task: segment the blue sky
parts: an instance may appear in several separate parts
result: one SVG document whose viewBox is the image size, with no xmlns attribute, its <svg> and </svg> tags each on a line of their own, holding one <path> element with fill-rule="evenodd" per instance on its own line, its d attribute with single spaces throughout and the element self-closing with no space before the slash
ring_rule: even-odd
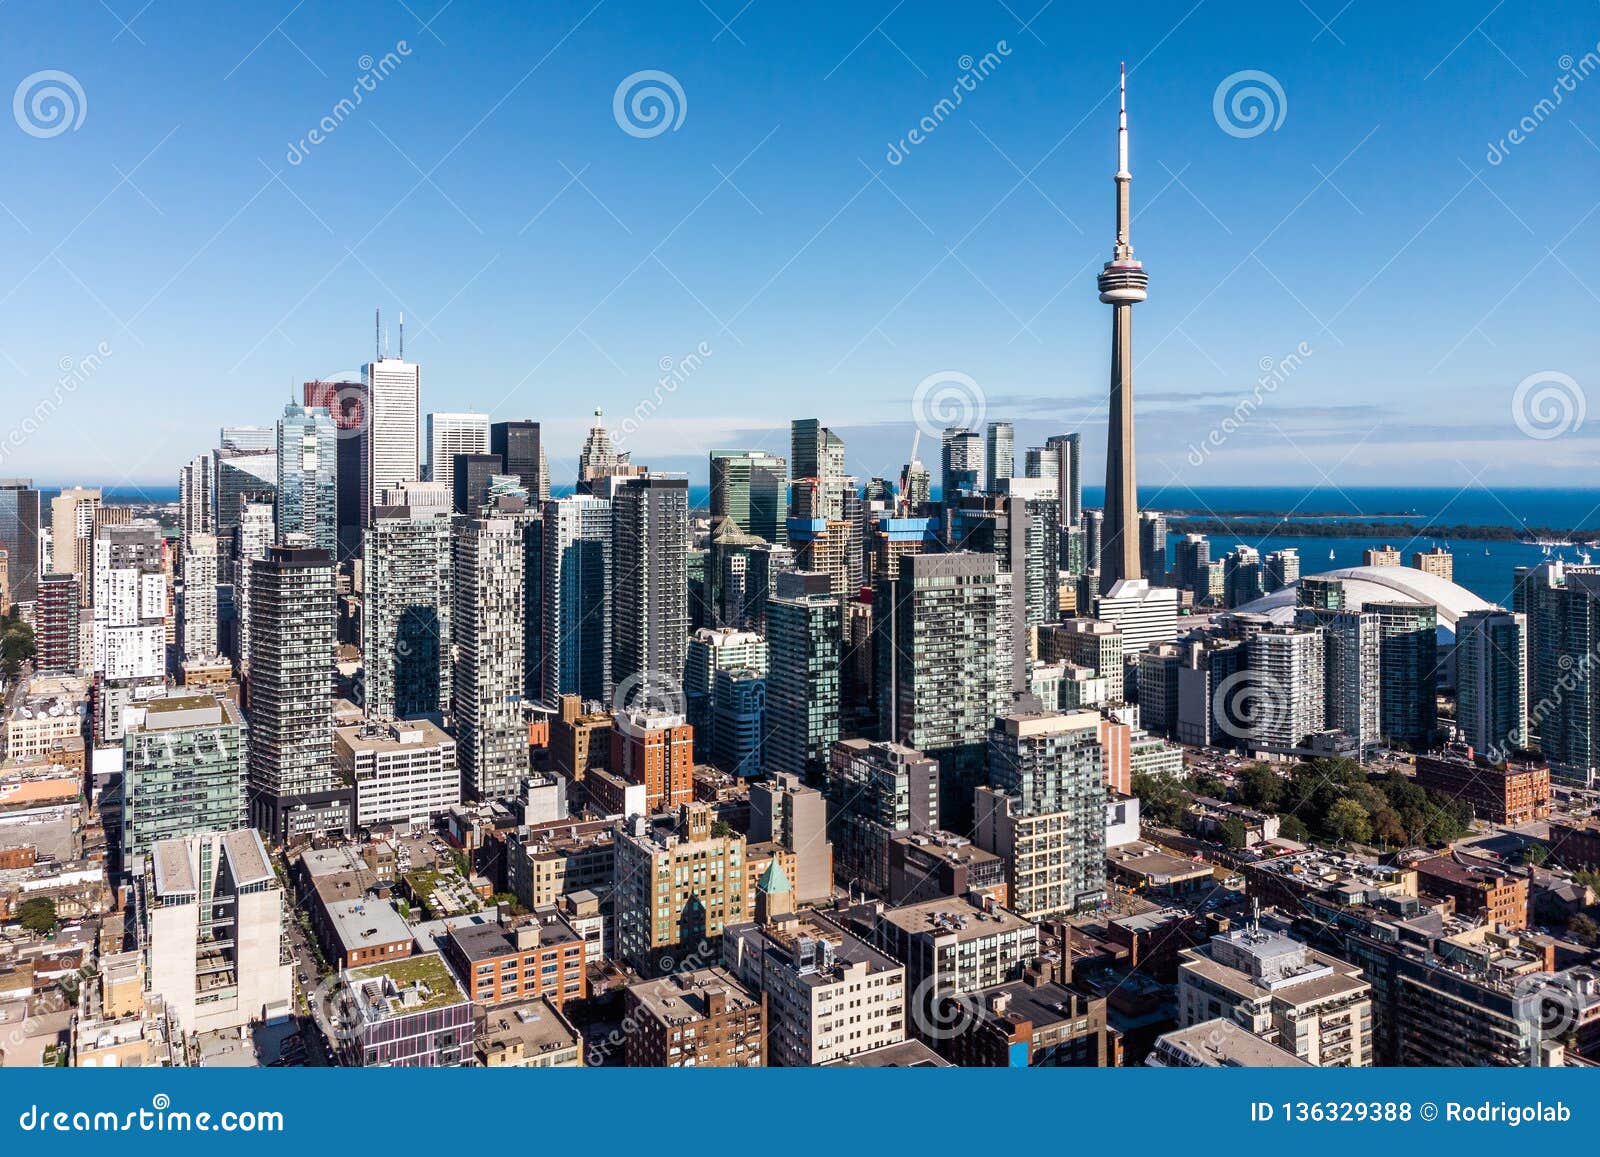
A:
<svg viewBox="0 0 1600 1157">
<path fill-rule="evenodd" d="M 1036 0 L 781 5 L 777 0 L 507 4 L 405 0 L 208 5 L 171 0 L 11 1 L 0 8 L 0 96 L 45 69 L 70 74 L 82 123 L 0 117 L 0 399 L 0 471 L 49 482 L 172 482 L 180 462 L 212 445 L 219 424 L 270 420 L 301 380 L 355 368 L 371 354 L 373 308 L 407 319 L 407 354 L 423 364 L 424 409 L 477 409 L 546 422 L 558 477 L 568 473 L 595 405 L 616 422 L 651 409 L 626 439 L 638 460 L 703 475 L 710 446 L 786 447 L 788 418 L 817 415 L 846 436 L 852 470 L 892 474 L 909 449 L 917 383 L 953 371 L 976 382 L 987 417 L 1014 419 L 1020 444 L 1080 428 L 1099 473 L 1110 320 L 1093 281 L 1111 246 L 1117 61 L 1129 61 L 1135 249 L 1151 273 L 1151 298 L 1134 312 L 1143 483 L 1590 483 L 1599 413 L 1574 423 L 1600 381 L 1600 74 L 1600 4 L 1471 2 L 1080 5 Z M 645 69 L 669 73 L 683 94 L 681 124 L 651 137 L 623 131 L 613 111 L 619 83 Z M 1223 80 L 1246 69 L 1268 74 L 1282 94 L 1273 130 L 1225 129 L 1213 106 Z M 1297 351 L 1297 364 L 1226 430 L 1262 372 Z M 660 365 L 709 350 L 675 390 L 659 391 Z M 988 53 L 991 64 L 952 111 L 935 108 Z M 893 164 L 887 153 L 927 116 L 937 126 Z M 336 108 L 375 67 L 387 72 L 352 110 Z M 1527 117 L 1533 126 L 1493 164 L 1487 154 Z M 60 364 L 95 364 L 64 392 Z M 299 147 L 325 116 L 335 125 L 320 143 Z"/>
</svg>

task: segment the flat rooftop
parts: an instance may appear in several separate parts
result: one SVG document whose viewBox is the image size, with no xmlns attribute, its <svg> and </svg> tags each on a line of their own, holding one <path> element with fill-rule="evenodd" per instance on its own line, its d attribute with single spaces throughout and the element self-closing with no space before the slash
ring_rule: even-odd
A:
<svg viewBox="0 0 1600 1157">
<path fill-rule="evenodd" d="M 1266 1041 L 1225 1018 L 1216 1018 L 1164 1034 L 1159 1038 L 1149 1063 L 1154 1065 L 1208 1067 L 1311 1067 L 1309 1063 L 1290 1052 Z M 1172 1053 L 1183 1059 L 1176 1061 Z"/>
<path fill-rule="evenodd" d="M 717 966 L 678 974 L 630 985 L 628 990 L 646 1011 L 665 1023 L 675 1023 L 686 1019 L 707 1020 L 708 997 L 719 992 L 726 995 L 730 1011 L 750 1010 L 761 1003 L 724 968 Z"/>
<path fill-rule="evenodd" d="M 920 1040 L 908 1040 L 904 1042 L 874 1049 L 832 1062 L 827 1067 L 893 1068 L 898 1067 L 953 1067 L 950 1062 L 946 1061 Z"/>
<path fill-rule="evenodd" d="M 389 900 L 360 898 L 334 901 L 325 906 L 335 934 L 345 952 L 356 951 L 378 945 L 412 941 L 412 931 Z"/>
<path fill-rule="evenodd" d="M 560 1049 L 579 1047 L 580 1036 L 547 999 L 542 997 L 529 1003 L 496 1007 L 488 1012 L 474 1035 L 480 1049 L 496 1049 L 520 1043 L 528 1056 L 536 1056 Z"/>
<path fill-rule="evenodd" d="M 469 961 L 476 962 L 508 956 L 524 951 L 516 947 L 516 933 L 523 928 L 537 928 L 539 935 L 538 948 L 585 942 L 563 919 L 558 917 L 550 921 L 526 920 L 512 926 L 503 926 L 494 922 L 460 926 L 450 929 L 449 936 Z"/>
<path fill-rule="evenodd" d="M 1013 912 L 997 906 L 990 912 L 963 899 L 939 898 L 931 901 L 894 908 L 885 907 L 878 917 L 912 935 L 922 934 L 936 936 L 953 935 L 960 943 L 1034 926 Z"/>
<path fill-rule="evenodd" d="M 400 960 L 387 961 L 350 970 L 344 973 L 367 1023 L 377 1023 L 403 1015 L 466 1003 L 467 999 L 440 956 L 428 953 Z"/>
</svg>

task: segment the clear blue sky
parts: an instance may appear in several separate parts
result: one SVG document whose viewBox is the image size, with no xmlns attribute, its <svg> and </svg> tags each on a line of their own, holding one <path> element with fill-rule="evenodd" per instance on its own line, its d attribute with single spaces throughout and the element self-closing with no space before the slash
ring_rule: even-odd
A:
<svg viewBox="0 0 1600 1157">
<path fill-rule="evenodd" d="M 0 458 L 0 473 L 53 482 L 173 482 L 179 462 L 210 447 L 222 422 L 269 422 L 300 380 L 355 368 L 371 354 L 373 308 L 407 319 L 407 354 L 423 364 L 424 410 L 479 409 L 546 422 L 558 476 L 568 473 L 593 406 L 619 421 L 652 393 L 662 359 L 712 351 L 626 442 L 641 461 L 703 475 L 706 448 L 747 443 L 785 452 L 789 417 L 816 415 L 845 434 L 855 472 L 892 473 L 910 445 L 912 391 L 930 373 L 960 371 L 981 387 L 988 416 L 1015 419 L 1022 445 L 1061 429 L 1084 430 L 1091 478 L 1099 471 L 1110 320 L 1092 280 L 1111 248 L 1117 62 L 1129 61 L 1135 248 L 1152 275 L 1150 300 L 1135 310 L 1141 482 L 1402 484 L 1591 483 L 1600 396 L 1585 425 L 1554 438 L 1528 438 L 1512 419 L 1517 383 L 1550 370 L 1600 390 L 1600 74 L 1575 81 L 1557 108 L 1534 111 L 1600 42 L 1596 3 L 1185 2 L 1087 5 L 1031 0 L 846 4 L 732 0 L 510 4 L 397 0 L 219 5 L 165 0 L 11 1 L 0 8 L 0 96 L 43 69 L 69 73 L 84 93 L 82 124 L 40 137 L 1 117 L 0 439 L 55 390 L 59 363 L 108 349 L 99 366 Z M 618 83 L 641 69 L 671 73 L 685 96 L 681 125 L 651 138 L 628 134 L 612 113 Z M 1218 83 L 1242 69 L 1268 72 L 1284 93 L 1281 124 L 1252 137 L 1225 133 L 1213 113 Z M 1262 359 L 1282 359 L 1304 344 L 1312 352 L 1200 466 L 1190 449 L 1251 393 Z M 948 116 L 933 111 L 964 73 L 962 57 L 999 61 Z M 334 108 L 386 52 L 399 61 L 347 116 Z M 939 124 L 896 165 L 885 154 L 927 115 Z M 1530 115 L 1536 126 L 1495 165 L 1488 149 Z M 294 164 L 290 149 L 329 115 L 338 126 Z"/>
</svg>

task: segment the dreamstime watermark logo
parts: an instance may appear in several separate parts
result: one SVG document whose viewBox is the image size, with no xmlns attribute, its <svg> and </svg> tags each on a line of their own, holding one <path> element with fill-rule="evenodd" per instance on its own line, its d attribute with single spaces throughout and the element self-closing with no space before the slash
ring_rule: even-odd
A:
<svg viewBox="0 0 1600 1157">
<path fill-rule="evenodd" d="M 1517 1019 L 1534 1033 L 1539 1040 L 1562 1040 L 1577 1028 L 1586 1002 L 1584 996 L 1570 977 L 1560 973 L 1539 972 L 1520 977 L 1512 987 L 1513 1005 Z"/>
<path fill-rule="evenodd" d="M 4 462 L 12 451 L 20 448 L 49 421 L 69 396 L 93 377 L 112 355 L 112 350 L 107 342 L 101 341 L 90 355 L 80 357 L 64 356 L 58 362 L 58 375 L 49 395 L 42 398 L 11 427 L 0 439 L 0 463 Z"/>
<path fill-rule="evenodd" d="M 910 998 L 911 1018 L 921 1037 L 927 1041 L 949 1040 L 962 1035 L 971 1030 L 982 1014 L 982 1007 L 978 997 L 973 994 L 941 992 L 936 976 L 929 976 L 919 983 Z"/>
<path fill-rule="evenodd" d="M 1570 375 L 1554 370 L 1546 370 L 1527 376 L 1515 388 L 1511 403 L 1513 421 L 1520 432 L 1535 440 L 1549 440 L 1577 430 L 1582 424 L 1586 415 L 1586 395 L 1579 385 Z"/>
<path fill-rule="evenodd" d="M 286 1129 L 282 1111 L 227 1110 L 214 1114 L 208 1111 L 195 1112 L 173 1109 L 171 1096 L 161 1091 L 152 1097 L 149 1106 L 120 1112 L 104 1110 L 53 1110 L 33 1103 L 18 1115 L 17 1125 L 24 1132 L 90 1133 L 282 1132 Z"/>
<path fill-rule="evenodd" d="M 1301 341 L 1289 355 L 1276 359 L 1265 355 L 1257 364 L 1261 372 L 1250 394 L 1239 399 L 1229 416 L 1208 431 L 1207 435 L 1197 443 L 1190 443 L 1187 459 L 1192 466 L 1199 467 L 1236 432 L 1246 424 L 1268 395 L 1273 394 L 1315 352 L 1307 342 Z"/>
<path fill-rule="evenodd" d="M 351 87 L 350 96 L 341 98 L 304 136 L 288 145 L 286 159 L 291 166 L 299 166 L 309 155 L 311 150 L 325 141 L 361 106 L 366 96 L 376 91 L 380 84 L 396 71 L 413 50 L 404 39 L 397 41 L 393 49 L 376 59 L 370 54 L 360 56 L 357 62 L 360 73 Z"/>
<path fill-rule="evenodd" d="M 329 411 L 334 420 L 337 438 L 356 438 L 365 433 L 371 420 L 368 401 L 368 388 L 358 372 L 346 370 L 316 379 L 311 385 L 311 404 Z"/>
<path fill-rule="evenodd" d="M 1247 69 L 1230 74 L 1219 83 L 1213 96 L 1213 115 L 1218 126 L 1229 135 L 1243 139 L 1252 138 L 1281 127 L 1287 116 L 1287 99 L 1283 87 L 1274 76 L 1261 70 Z"/>
<path fill-rule="evenodd" d="M 1563 54 L 1556 63 L 1562 71 L 1550 88 L 1551 95 L 1540 99 L 1500 139 L 1488 143 L 1485 158 L 1491 166 L 1498 166 L 1506 160 L 1512 149 L 1524 142 L 1548 119 L 1563 102 L 1567 95 L 1575 92 L 1580 84 L 1600 68 L 1600 42 L 1576 61 L 1571 54 Z"/>
<path fill-rule="evenodd" d="M 311 1015 L 330 1043 L 351 1042 L 359 1036 L 359 1012 L 353 991 L 341 974 L 335 973 L 320 981 L 315 987 L 307 992 L 306 997 Z"/>
<path fill-rule="evenodd" d="M 35 72 L 24 78 L 14 91 L 13 112 L 15 121 L 26 134 L 41 139 L 57 137 L 70 130 L 75 131 L 83 124 L 87 114 L 87 99 L 84 89 L 76 77 L 69 73 L 54 69 Z"/>
<path fill-rule="evenodd" d="M 684 687 L 677 677 L 665 672 L 648 670 L 631 674 L 616 687 L 612 704 L 614 713 L 637 711 L 655 714 L 684 715 L 688 709 Z"/>
<path fill-rule="evenodd" d="M 1536 733 L 1545 721 L 1562 708 L 1569 696 L 1587 687 L 1600 660 L 1600 646 L 1576 655 L 1562 654 L 1557 658 L 1556 665 L 1559 672 L 1548 690 L 1528 711 L 1528 728 Z"/>
<path fill-rule="evenodd" d="M 986 408 L 986 398 L 983 390 L 970 375 L 946 369 L 925 377 L 914 389 L 911 404 L 913 418 L 920 432 L 932 438 L 941 438 L 944 429 L 952 427 L 976 429 L 982 426 Z"/>
<path fill-rule="evenodd" d="M 1226 677 L 1217 684 L 1212 696 L 1212 718 L 1220 731 L 1236 739 L 1250 741 L 1269 733 L 1287 722 L 1290 707 L 1286 690 L 1280 682 L 1266 673 L 1246 668 Z"/>
<path fill-rule="evenodd" d="M 620 1023 L 618 1027 L 603 1037 L 589 1040 L 586 1050 L 586 1066 L 593 1068 L 604 1066 L 608 1058 L 624 1047 L 628 1038 L 634 1036 L 641 1028 L 640 1022 L 630 1013 Z M 707 940 L 701 940 L 682 957 L 663 952 L 655 962 L 659 973 L 666 975 L 676 972 L 692 972 L 719 964 L 721 954 Z"/>
<path fill-rule="evenodd" d="M 661 70 L 641 70 L 624 78 L 615 89 L 613 100 L 613 115 L 618 126 L 628 135 L 642 139 L 649 139 L 680 128 L 686 118 L 687 106 L 686 94 L 676 77 Z"/>
<path fill-rule="evenodd" d="M 889 143 L 885 157 L 890 165 L 897 166 L 907 159 L 912 149 L 927 140 L 964 102 L 966 96 L 975 92 L 982 82 L 990 76 L 1012 52 L 1006 40 L 998 40 L 994 49 L 975 59 L 971 54 L 964 54 L 957 61 L 961 74 L 950 87 L 950 96 L 941 98 L 899 141 Z"/>
<path fill-rule="evenodd" d="M 617 432 L 613 434 L 613 445 L 620 447 L 656 413 L 668 398 L 709 360 L 714 351 L 707 342 L 702 341 L 689 353 L 680 358 L 664 356 L 657 362 L 661 374 L 650 396 L 640 400 L 628 417 L 624 418 Z"/>
</svg>

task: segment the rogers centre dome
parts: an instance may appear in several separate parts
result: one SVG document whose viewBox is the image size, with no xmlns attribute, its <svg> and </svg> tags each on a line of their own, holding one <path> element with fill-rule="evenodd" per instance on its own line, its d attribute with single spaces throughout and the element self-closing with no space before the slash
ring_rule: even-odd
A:
<svg viewBox="0 0 1600 1157">
<path fill-rule="evenodd" d="M 1401 566 L 1357 566 L 1326 571 L 1310 577 L 1339 580 L 1343 583 L 1347 608 L 1358 609 L 1370 602 L 1404 602 L 1434 605 L 1437 609 L 1440 633 L 1448 632 L 1453 639 L 1457 619 L 1474 610 L 1496 609 L 1496 605 L 1488 602 L 1456 583 L 1414 568 Z M 1276 624 L 1287 624 L 1293 621 L 1299 597 L 1297 581 L 1262 598 L 1232 609 L 1237 613 L 1267 614 Z"/>
</svg>

